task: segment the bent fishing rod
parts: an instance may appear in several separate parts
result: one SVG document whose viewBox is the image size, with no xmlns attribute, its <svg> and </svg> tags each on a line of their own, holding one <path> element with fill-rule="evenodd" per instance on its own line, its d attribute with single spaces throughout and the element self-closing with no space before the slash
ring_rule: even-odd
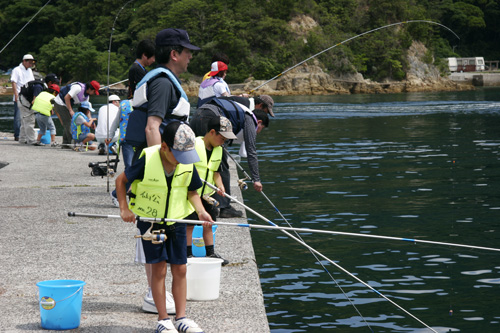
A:
<svg viewBox="0 0 500 333">
<path fill-rule="evenodd" d="M 383 298 L 424 326 L 433 332 L 438 333 L 436 331 L 421 320 L 371 286 L 345 269 L 341 266 L 304 242 L 286 231 L 286 230 L 290 228 L 261 225 L 240 224 L 219 222 L 213 222 L 213 224 L 241 227 L 249 227 L 280 230 L 288 236 L 329 262 L 336 267 Z M 206 221 L 162 218 L 150 218 L 137 216 L 135 220 L 144 222 L 157 223 L 174 222 L 192 224 L 202 224 Z M 68 216 L 73 217 L 113 218 L 121 219 L 121 216 L 117 215 L 85 214 L 85 213 L 68 212 Z M 153 233 L 147 235 L 145 240 L 149 240 L 161 243 L 166 239 L 166 235 L 161 233 Z M 247 206 L 228 195 L 224 194 L 229 198 L 233 200 L 264 220 L 266 220 L 266 218 Z M 208 186 L 210 184 L 205 182 Z"/>
<path fill-rule="evenodd" d="M 289 68 L 258 86 L 250 91 L 250 95 L 251 94 L 260 88 L 272 81 L 288 72 L 293 69 L 318 56 L 330 50 L 347 42 L 370 33 L 393 26 L 411 23 L 425 23 L 434 24 L 442 27 L 446 29 L 455 35 L 459 40 L 460 38 L 454 31 L 442 24 L 437 22 L 426 20 L 407 20 L 409 21 L 404 21 L 390 24 L 386 25 L 370 30 L 349 38 L 328 48 L 321 51 Z"/>
<path fill-rule="evenodd" d="M 19 30 L 9 42 L 0 50 L 0 54 L 4 51 L 11 42 L 25 29 L 28 24 L 30 24 L 33 19 L 52 1 L 50 0 L 48 0 L 45 4 L 45 5 L 41 7 L 37 13 Z"/>
</svg>

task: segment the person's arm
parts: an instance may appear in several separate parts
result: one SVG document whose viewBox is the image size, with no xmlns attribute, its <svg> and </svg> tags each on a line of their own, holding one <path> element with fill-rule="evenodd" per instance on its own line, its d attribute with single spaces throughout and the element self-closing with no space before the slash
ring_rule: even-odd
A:
<svg viewBox="0 0 500 333">
<path fill-rule="evenodd" d="M 214 172 L 213 178 L 214 180 L 215 186 L 220 190 L 216 192 L 222 196 L 224 196 L 225 190 L 222 180 L 222 178 L 219 172 Z"/>
<path fill-rule="evenodd" d="M 147 123 L 145 131 L 148 148 L 150 146 L 161 144 L 161 138 L 160 131 L 159 129 L 162 122 L 162 118 L 155 116 L 149 116 L 147 119 Z"/>
<path fill-rule="evenodd" d="M 64 98 L 64 100 L 65 104 L 69 111 L 71 117 L 73 117 L 74 113 L 74 112 L 71 105 L 71 98 L 72 98 L 70 94 L 68 92 Z"/>
<path fill-rule="evenodd" d="M 126 197 L 126 185 L 128 181 L 124 171 L 117 178 L 115 182 L 117 198 L 119 203 L 120 209 L 120 215 L 125 222 L 135 222 L 135 214 L 129 209 Z"/>
<path fill-rule="evenodd" d="M 195 209 L 196 212 L 200 221 L 203 221 L 203 226 L 207 227 L 211 227 L 213 222 L 213 221 L 209 213 L 207 213 L 202 204 L 201 199 L 197 191 L 188 191 L 188 199 Z"/>
<path fill-rule="evenodd" d="M 258 192 L 262 191 L 263 186 L 262 186 L 259 174 L 258 159 L 256 148 L 256 135 L 257 135 L 252 117 L 248 115 L 245 115 L 245 119 L 244 136 L 245 146 L 247 153 L 247 159 L 251 174 L 254 188 Z"/>
<path fill-rule="evenodd" d="M 15 98 L 14 102 L 16 102 L 16 104 L 19 99 L 17 88 L 17 86 L 16 82 L 12 81 L 12 87 L 14 94 L 14 100 Z"/>
</svg>

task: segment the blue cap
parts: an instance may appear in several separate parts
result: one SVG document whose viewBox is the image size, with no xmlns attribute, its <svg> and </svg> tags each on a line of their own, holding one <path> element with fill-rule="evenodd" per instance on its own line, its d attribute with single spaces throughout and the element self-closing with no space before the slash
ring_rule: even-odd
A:
<svg viewBox="0 0 500 333">
<path fill-rule="evenodd" d="M 92 104 L 91 103 L 87 101 L 82 101 L 84 102 L 81 102 L 80 106 L 83 108 L 88 109 L 92 112 L 95 112 L 95 109 L 92 108 Z"/>
</svg>

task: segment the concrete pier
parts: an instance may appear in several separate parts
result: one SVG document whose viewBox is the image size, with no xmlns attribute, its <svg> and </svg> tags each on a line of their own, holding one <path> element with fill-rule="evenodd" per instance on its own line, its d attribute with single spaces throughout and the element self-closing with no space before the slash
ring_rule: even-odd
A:
<svg viewBox="0 0 500 333">
<path fill-rule="evenodd" d="M 457 83 L 471 84 L 475 86 L 485 87 L 492 86 L 500 86 L 500 73 L 476 72 L 465 72 L 463 73 L 452 73 L 449 77 L 452 81 L 459 82 Z"/>
<path fill-rule="evenodd" d="M 106 161 L 106 156 L 98 156 L 96 152 L 77 152 L 67 149 L 22 145 L 3 134 L 0 140 L 0 210 L 2 214 L 1 230 L 0 273 L 0 332 L 42 332 L 39 307 L 37 282 L 56 279 L 73 279 L 85 281 L 81 321 L 79 332 L 154 332 L 158 315 L 142 312 L 141 307 L 147 284 L 144 267 L 134 263 L 135 226 L 116 219 L 99 219 L 66 216 L 68 212 L 119 215 L 119 210 L 112 205 L 107 189 L 107 179 L 90 175 L 89 162 Z M 187 314 L 207 332 L 270 332 L 249 229 L 219 226 L 215 242 L 217 252 L 231 263 L 222 268 L 220 294 L 218 300 L 201 302 L 187 301 Z M 246 223 L 246 217 L 238 219 L 220 219 L 225 222 Z M 239 190 L 236 186 L 232 188 L 234 195 L 242 200 Z M 114 187 L 114 179 L 110 177 L 110 192 Z M 168 274 L 167 289 L 170 290 L 170 274 Z M 124 166 L 120 162 L 119 171 Z M 236 178 L 234 166 L 232 172 Z"/>
</svg>

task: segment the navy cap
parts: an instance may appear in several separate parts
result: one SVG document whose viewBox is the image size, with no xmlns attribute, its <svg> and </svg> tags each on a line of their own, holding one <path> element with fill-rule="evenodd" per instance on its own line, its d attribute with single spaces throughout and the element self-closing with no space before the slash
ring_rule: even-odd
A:
<svg viewBox="0 0 500 333">
<path fill-rule="evenodd" d="M 197 51 L 202 49 L 191 44 L 190 42 L 188 33 L 185 30 L 179 29 L 168 28 L 161 31 L 156 35 L 156 41 L 155 39 L 156 46 L 177 45 L 184 46 L 182 47 Z"/>
</svg>

